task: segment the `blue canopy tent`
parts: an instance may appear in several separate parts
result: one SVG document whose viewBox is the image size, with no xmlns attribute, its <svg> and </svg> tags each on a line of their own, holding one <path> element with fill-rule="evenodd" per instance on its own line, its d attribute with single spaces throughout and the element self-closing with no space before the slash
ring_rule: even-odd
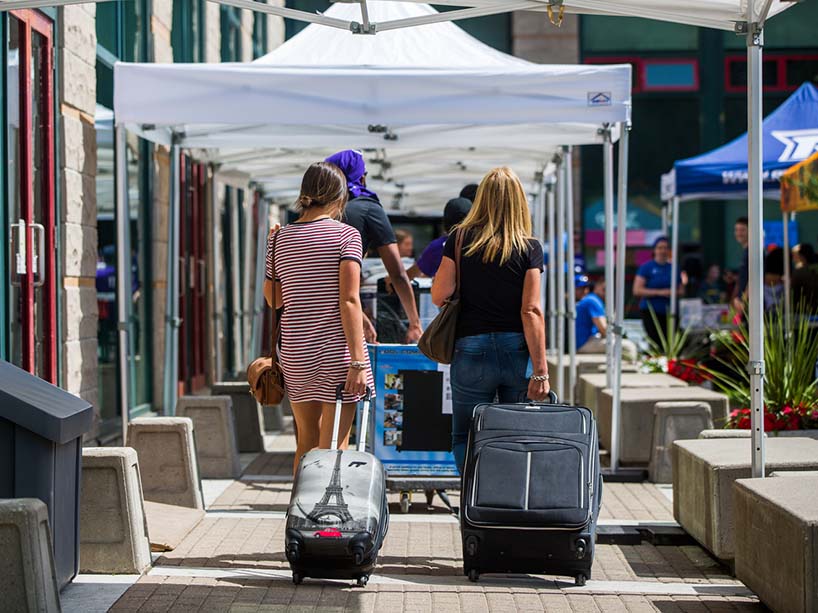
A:
<svg viewBox="0 0 818 613">
<path fill-rule="evenodd" d="M 672 171 L 662 176 L 662 200 L 672 202 L 672 218 L 673 282 L 677 278 L 678 228 L 678 205 L 680 201 L 705 199 L 718 200 L 746 198 L 748 191 L 748 137 L 746 133 L 732 141 L 707 153 L 675 162 Z M 763 155 L 763 189 L 765 197 L 780 199 L 780 177 L 792 165 L 809 157 L 818 149 L 818 88 L 810 83 L 804 83 L 774 111 L 764 118 L 762 125 Z M 672 286 L 671 314 L 676 315 L 676 288 Z M 788 244 L 788 214 L 784 213 L 784 242 Z M 785 258 L 785 278 L 789 278 L 789 258 Z"/>
</svg>

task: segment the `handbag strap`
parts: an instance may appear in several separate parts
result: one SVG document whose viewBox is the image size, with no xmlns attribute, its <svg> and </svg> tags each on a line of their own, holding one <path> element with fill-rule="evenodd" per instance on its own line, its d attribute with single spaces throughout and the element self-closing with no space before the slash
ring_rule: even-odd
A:
<svg viewBox="0 0 818 613">
<path fill-rule="evenodd" d="M 271 254 L 273 283 L 272 290 L 272 313 L 271 318 L 272 340 L 271 353 L 273 364 L 277 364 L 277 342 L 279 330 L 278 327 L 278 320 L 276 304 L 276 298 L 277 294 L 276 287 L 277 282 L 276 277 L 275 256 L 277 235 L 278 231 L 273 232 Z"/>
<path fill-rule="evenodd" d="M 453 297 L 459 298 L 460 290 L 460 277 L 461 255 L 465 231 L 461 229 L 456 230 L 455 247 L 456 282 L 456 285 Z"/>
</svg>

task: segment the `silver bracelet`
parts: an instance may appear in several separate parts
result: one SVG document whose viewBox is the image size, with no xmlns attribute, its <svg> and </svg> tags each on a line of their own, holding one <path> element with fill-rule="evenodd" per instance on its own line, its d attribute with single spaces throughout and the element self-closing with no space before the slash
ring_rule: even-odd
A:
<svg viewBox="0 0 818 613">
<path fill-rule="evenodd" d="M 368 366 L 368 362 L 364 361 L 351 361 L 349 365 L 351 369 L 352 368 L 358 370 L 365 370 Z"/>
<path fill-rule="evenodd" d="M 529 378 L 534 381 L 541 382 L 548 381 L 550 378 L 548 374 L 547 373 L 543 375 L 533 375 Z"/>
</svg>

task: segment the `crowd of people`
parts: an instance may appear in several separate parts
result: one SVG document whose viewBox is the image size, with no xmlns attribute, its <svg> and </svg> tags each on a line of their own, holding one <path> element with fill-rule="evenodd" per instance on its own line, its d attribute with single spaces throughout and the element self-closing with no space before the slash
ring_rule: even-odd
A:
<svg viewBox="0 0 818 613">
<path fill-rule="evenodd" d="M 405 342 L 414 343 L 423 335 L 411 281 L 420 276 L 432 278 L 432 301 L 440 307 L 457 292 L 460 304 L 451 377 L 453 404 L 452 447 L 458 467 L 462 469 L 473 407 L 481 402 L 541 400 L 550 392 L 540 287 L 544 261 L 542 244 L 533 237 L 531 215 L 523 186 L 510 168 L 492 169 L 479 184 L 469 184 L 443 207 L 444 234 L 429 243 L 407 270 L 402 259 L 414 256 L 413 234 L 394 229 L 376 194 L 366 186 L 366 164 L 360 151 L 344 150 L 310 166 L 302 179 L 297 220 L 269 235 L 265 293 L 269 305 L 282 310 L 279 358 L 296 422 L 298 458 L 311 448 L 329 446 L 336 387 L 344 385 L 340 439 L 342 448 L 346 446 L 357 403 L 374 383 L 366 343 L 376 341 L 375 329 L 362 310 L 360 292 L 362 258 L 370 251 L 381 257 L 393 290 L 409 319 Z M 672 274 L 670 242 L 662 236 L 653 243 L 651 259 L 637 269 L 632 288 L 648 338 L 660 347 L 671 299 Z M 605 313 L 605 282 L 577 275 L 576 337 L 578 353 L 604 353 L 610 326 Z M 740 313 L 744 309 L 748 277 L 747 220 L 742 217 L 735 222 L 735 238 L 743 250 L 742 264 L 736 272 L 711 264 L 695 291 L 709 305 L 730 301 Z M 795 304 L 813 313 L 818 312 L 818 259 L 810 244 L 798 244 L 792 251 L 792 290 Z M 774 247 L 765 255 L 765 308 L 779 308 L 783 294 L 783 249 Z M 690 295 L 689 277 L 680 270 L 676 285 L 678 296 Z M 623 358 L 637 359 L 636 345 L 624 338 Z"/>
<path fill-rule="evenodd" d="M 297 446 L 295 470 L 299 458 L 313 447 L 329 448 L 337 386 L 344 386 L 339 438 L 340 448 L 346 448 L 357 402 L 375 385 L 365 342 L 374 340 L 374 328 L 363 313 L 360 296 L 362 258 L 372 249 L 380 256 L 409 320 L 406 342 L 416 342 L 422 333 L 410 279 L 417 276 L 433 277 L 432 300 L 440 306 L 457 291 L 460 299 L 456 347 L 451 367 L 453 406 L 453 450 L 459 469 L 463 467 L 467 435 L 474 406 L 479 402 L 538 400 L 546 399 L 550 388 L 546 361 L 545 328 L 539 293 L 544 258 L 540 242 L 534 239 L 526 194 L 517 176 L 508 168 L 495 168 L 477 185 L 468 185 L 444 207 L 444 235 L 430 243 L 407 272 L 401 259 L 413 253 L 412 235 L 394 231 L 376 193 L 366 187 L 366 168 L 362 153 L 346 149 L 310 166 L 303 177 L 297 205 L 299 219 L 269 234 L 264 292 L 269 305 L 281 311 L 278 357 L 295 419 Z"/>
</svg>

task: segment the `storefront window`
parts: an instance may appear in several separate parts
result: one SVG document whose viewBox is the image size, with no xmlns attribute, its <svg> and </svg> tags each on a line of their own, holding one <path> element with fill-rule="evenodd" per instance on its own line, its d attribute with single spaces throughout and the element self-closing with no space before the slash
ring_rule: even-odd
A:
<svg viewBox="0 0 818 613">
<path fill-rule="evenodd" d="M 172 42 L 174 62 L 205 62 L 205 23 L 206 17 L 205 0 L 176 0 L 173 4 Z"/>
</svg>

